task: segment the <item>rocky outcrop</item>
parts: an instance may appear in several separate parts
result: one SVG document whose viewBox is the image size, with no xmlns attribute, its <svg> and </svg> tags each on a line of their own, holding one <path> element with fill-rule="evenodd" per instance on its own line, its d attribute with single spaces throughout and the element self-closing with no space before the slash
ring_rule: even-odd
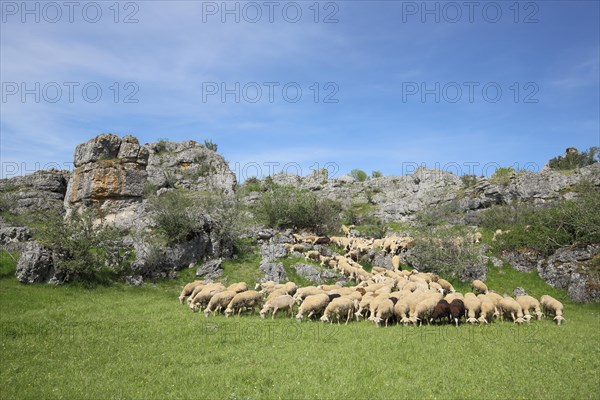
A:
<svg viewBox="0 0 600 400">
<path fill-rule="evenodd" d="M 149 154 L 147 170 L 148 176 L 148 183 L 156 189 L 174 187 L 181 187 L 189 190 L 233 194 L 236 183 L 235 175 L 230 169 L 227 163 L 221 155 L 192 140 L 181 142 L 174 142 L 162 141 L 144 145 Z"/>
<path fill-rule="evenodd" d="M 202 264 L 201 266 L 197 268 L 196 275 L 198 277 L 202 277 L 206 279 L 215 279 L 221 276 L 223 272 L 222 263 L 222 259 L 214 259 L 216 260 L 211 260 Z"/>
<path fill-rule="evenodd" d="M 260 271 L 264 274 L 263 278 L 260 280 L 263 282 L 269 281 L 273 281 L 278 283 L 287 281 L 287 277 L 283 263 L 282 262 L 262 261 L 259 267 Z"/>
<path fill-rule="evenodd" d="M 35 242 L 29 242 L 22 253 L 17 264 L 16 271 L 16 276 L 19 281 L 23 283 L 32 283 L 47 282 L 54 278 L 55 272 L 52 253 L 41 245 Z"/>
<path fill-rule="evenodd" d="M 13 178 L 0 180 L 0 192 L 2 199 L 0 205 L 1 211 L 7 211 L 14 214 L 24 214 L 39 211 L 53 210 L 61 213 L 64 212 L 63 205 L 65 194 L 67 189 L 68 175 L 68 171 L 51 170 L 47 171 L 38 171 L 30 175 L 14 177 Z"/>
<path fill-rule="evenodd" d="M 334 271 L 322 269 L 308 264 L 301 263 L 297 263 L 292 265 L 292 266 L 296 271 L 299 276 L 307 280 L 312 283 L 317 284 L 324 284 L 328 282 L 333 282 L 346 280 L 343 276 L 334 272 Z"/>
<path fill-rule="evenodd" d="M 570 298 L 575 301 L 580 302 L 600 302 L 600 244 L 591 244 L 591 245 L 562 248 L 556 251 L 553 255 L 546 259 L 538 262 L 537 269 L 539 276 L 552 286 L 561 289 L 566 289 Z"/>
</svg>

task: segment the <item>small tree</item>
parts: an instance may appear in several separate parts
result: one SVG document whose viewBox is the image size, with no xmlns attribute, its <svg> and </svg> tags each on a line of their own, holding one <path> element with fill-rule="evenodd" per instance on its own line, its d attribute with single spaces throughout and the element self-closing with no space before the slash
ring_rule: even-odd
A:
<svg viewBox="0 0 600 400">
<path fill-rule="evenodd" d="M 359 169 L 354 169 L 350 172 L 350 176 L 357 180 L 357 181 L 362 182 L 366 181 L 368 177 L 367 173 Z"/>
<path fill-rule="evenodd" d="M 500 185 L 507 186 L 510 182 L 511 177 L 517 172 L 511 167 L 505 167 L 503 168 L 498 168 L 490 178 L 490 182 Z"/>
<path fill-rule="evenodd" d="M 548 163 L 549 168 L 557 170 L 572 170 L 578 168 L 580 168 L 599 162 L 599 157 L 600 149 L 597 147 L 590 147 L 587 151 L 579 152 L 575 150 L 573 151 L 568 151 L 565 155 L 556 157 L 550 160 Z"/>
<path fill-rule="evenodd" d="M 374 178 L 378 178 L 383 177 L 383 175 L 381 171 L 375 170 L 377 171 L 372 171 L 371 177 Z"/>
</svg>

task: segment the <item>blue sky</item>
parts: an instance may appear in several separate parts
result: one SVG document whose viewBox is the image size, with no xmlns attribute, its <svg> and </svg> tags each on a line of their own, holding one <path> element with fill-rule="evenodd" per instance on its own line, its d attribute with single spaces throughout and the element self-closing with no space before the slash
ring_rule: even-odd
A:
<svg viewBox="0 0 600 400">
<path fill-rule="evenodd" d="M 1 1 L 1 140 L 2 178 L 50 166 L 69 166 L 75 146 L 102 132 L 136 135 L 143 144 L 165 138 L 175 141 L 212 139 L 241 179 L 248 174 L 267 174 L 269 170 L 308 173 L 317 166 L 328 166 L 333 176 L 340 176 L 355 168 L 381 171 L 386 175 L 401 175 L 421 164 L 464 173 L 491 174 L 497 166 L 514 166 L 534 170 L 571 145 L 583 149 L 600 144 L 600 86 L 599 1 L 552 1 L 520 2 L 516 8 L 513 1 L 480 2 L 471 10 L 461 2 L 343 1 L 318 3 L 318 16 L 313 2 L 227 2 L 228 9 L 240 11 L 227 14 L 222 2 L 180 1 L 120 2 L 117 16 L 113 1 L 77 2 L 72 10 L 40 2 L 28 1 L 29 15 L 21 2 Z M 93 103 L 98 87 L 103 95 Z M 299 87 L 303 97 L 293 102 Z"/>
</svg>

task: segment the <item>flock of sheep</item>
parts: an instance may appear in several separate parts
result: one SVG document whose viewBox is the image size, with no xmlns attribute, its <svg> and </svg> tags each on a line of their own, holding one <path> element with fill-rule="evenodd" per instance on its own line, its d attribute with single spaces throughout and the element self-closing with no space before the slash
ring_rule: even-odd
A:
<svg viewBox="0 0 600 400">
<path fill-rule="evenodd" d="M 412 244 L 412 238 L 393 236 L 378 240 L 346 237 L 324 237 L 294 235 L 296 243 L 287 245 L 290 252 L 305 251 L 305 244 L 322 244 L 332 242 L 346 250 L 346 255 L 325 256 L 316 250 L 306 251 L 305 257 L 319 262 L 324 266 L 335 269 L 356 282 L 355 286 L 326 285 L 299 287 L 294 282 L 278 283 L 271 281 L 259 284 L 251 291 L 244 282 L 233 284 L 227 287 L 220 283 L 210 283 L 200 280 L 187 284 L 180 293 L 179 300 L 183 304 L 186 298 L 189 306 L 194 312 L 203 310 L 206 317 L 213 313 L 223 313 L 228 316 L 258 309 L 261 319 L 270 313 L 273 319 L 278 311 L 286 312 L 293 316 L 297 306 L 296 319 L 301 322 L 304 318 L 318 318 L 324 322 L 348 323 L 352 319 L 366 318 L 379 326 L 392 323 L 422 325 L 422 323 L 451 323 L 458 326 L 461 322 L 487 324 L 496 319 L 507 319 L 519 324 L 532 321 L 532 312 L 539 321 L 544 315 L 552 316 L 559 326 L 563 320 L 563 305 L 557 300 L 545 294 L 539 300 L 527 295 L 515 297 L 502 296 L 492 291 L 480 280 L 474 280 L 471 286 L 474 292 L 458 293 L 448 281 L 434 274 L 399 269 L 399 252 Z M 372 273 L 364 270 L 356 260 L 363 253 L 375 245 L 392 254 L 392 269 L 373 267 Z"/>
</svg>

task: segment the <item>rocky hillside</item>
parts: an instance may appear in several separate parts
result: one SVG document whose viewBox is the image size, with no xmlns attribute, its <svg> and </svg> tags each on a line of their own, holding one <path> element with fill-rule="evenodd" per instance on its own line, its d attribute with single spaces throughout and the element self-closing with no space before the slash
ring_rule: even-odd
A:
<svg viewBox="0 0 600 400">
<path fill-rule="evenodd" d="M 4 249 L 22 252 L 16 277 L 23 282 L 60 282 L 65 278 L 55 269 L 66 255 L 46 248 L 43 241 L 34 241 L 30 217 L 34 214 L 57 213 L 68 216 L 77 215 L 93 209 L 95 230 L 108 225 L 117 228 L 128 258 L 127 280 L 138 284 L 145 278 L 174 276 L 177 270 L 208 260 L 231 257 L 233 250 L 232 238 L 226 233 L 232 222 L 223 211 L 227 203 L 242 196 L 242 204 L 253 206 L 261 196 L 261 191 L 241 190 L 227 162 L 216 152 L 194 141 L 176 143 L 165 141 L 141 145 L 135 137 L 103 134 L 77 146 L 74 152 L 74 171 L 40 171 L 31 175 L 0 180 L 0 241 Z M 470 226 L 476 223 L 478 214 L 494 205 L 522 202 L 538 206 L 575 196 L 573 187 L 584 180 L 600 188 L 600 163 L 566 173 L 545 169 L 539 173 L 514 173 L 501 181 L 479 178 L 466 185 L 461 178 L 450 173 L 422 168 L 407 176 L 379 177 L 360 182 L 349 176 L 329 179 L 324 171 L 316 171 L 307 177 L 279 174 L 269 178 L 273 184 L 290 185 L 338 202 L 346 209 L 354 209 L 384 223 L 414 224 L 416 215 L 430 210 L 447 207 L 456 217 L 455 224 Z M 571 297 L 578 301 L 600 301 L 600 283 L 592 265 L 598 257 L 600 246 L 594 245 L 579 249 L 563 249 L 549 257 L 520 251 L 497 255 L 518 269 L 536 272 L 553 286 L 567 289 Z M 266 249 L 281 247 L 280 234 L 252 223 L 242 235 L 258 241 L 261 251 L 260 269 L 266 277 L 285 276 L 278 251 L 276 257 Z M 174 209 L 187 198 L 193 203 L 180 216 L 191 221 L 189 232 L 176 240 L 161 225 L 157 216 L 171 200 Z M 485 256 L 483 246 L 478 264 L 465 277 L 484 277 L 487 261 L 500 265 L 503 261 Z M 391 267 L 391 260 L 374 252 L 368 262 L 383 267 Z M 207 195 L 215 196 L 210 206 L 199 200 Z M 301 271 L 310 270 L 310 276 L 320 276 L 321 272 L 304 266 Z M 288 231 L 282 244 L 293 240 Z"/>
</svg>

